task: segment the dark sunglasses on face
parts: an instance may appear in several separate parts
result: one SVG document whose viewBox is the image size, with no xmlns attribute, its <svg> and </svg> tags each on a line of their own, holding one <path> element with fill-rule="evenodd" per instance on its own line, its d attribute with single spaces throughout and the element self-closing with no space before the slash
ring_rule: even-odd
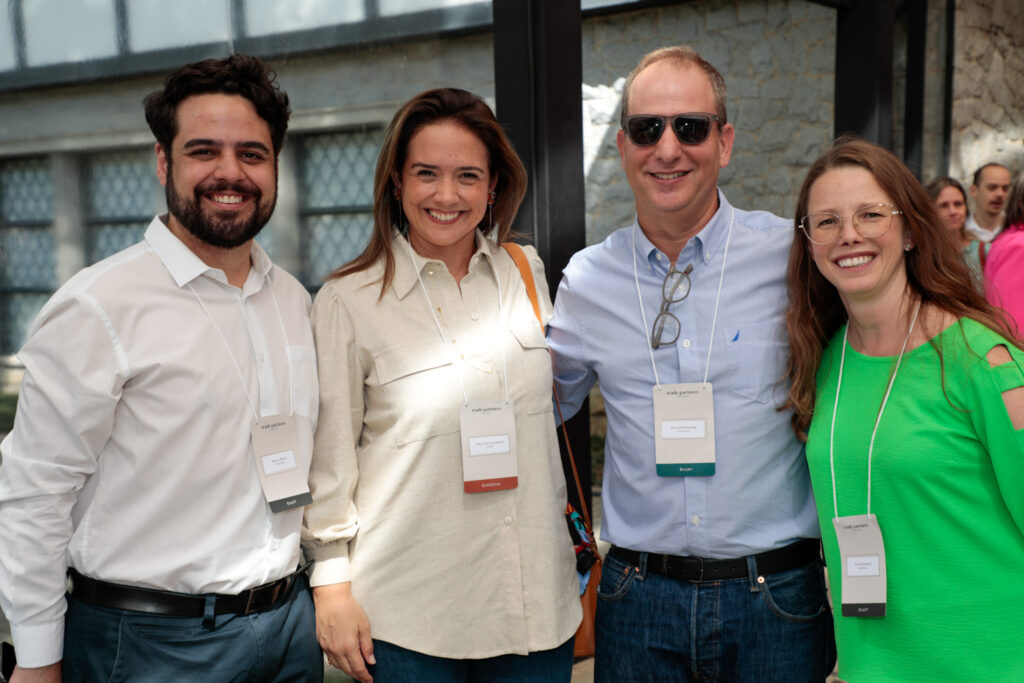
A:
<svg viewBox="0 0 1024 683">
<path fill-rule="evenodd" d="M 672 129 L 680 143 L 687 145 L 697 145 L 703 143 L 709 136 L 713 123 L 721 120 L 714 114 L 694 112 L 667 116 L 641 114 L 624 117 L 621 122 L 624 131 L 629 139 L 638 146 L 646 146 L 656 144 L 670 122 Z"/>
</svg>

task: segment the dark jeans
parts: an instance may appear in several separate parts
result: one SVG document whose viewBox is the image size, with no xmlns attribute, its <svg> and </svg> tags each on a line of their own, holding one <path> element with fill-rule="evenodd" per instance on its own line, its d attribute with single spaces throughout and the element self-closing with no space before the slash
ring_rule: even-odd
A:
<svg viewBox="0 0 1024 683">
<path fill-rule="evenodd" d="M 290 597 L 274 608 L 247 616 L 221 615 L 215 618 L 214 629 L 204 627 L 202 618 L 164 616 L 92 606 L 69 596 L 65 630 L 63 669 L 64 681 L 95 683 L 99 681 L 207 681 L 211 683 L 242 682 L 318 682 L 323 680 L 323 655 L 316 639 L 313 606 L 306 579 L 302 576 Z"/>
<path fill-rule="evenodd" d="M 831 611 L 827 603 L 822 564 L 818 561 L 796 569 L 768 575 L 761 584 L 753 558 L 748 559 L 748 577 L 704 583 L 691 583 L 646 572 L 647 554 L 642 553 L 638 568 L 608 554 L 597 597 L 595 678 L 596 683 L 627 682 L 716 681 L 734 683 L 823 681 L 832 672 L 836 655 Z"/>
<path fill-rule="evenodd" d="M 368 668 L 376 683 L 570 683 L 573 660 L 573 638 L 553 650 L 531 652 L 527 655 L 504 655 L 481 659 L 450 659 L 426 655 L 379 640 L 374 639 L 374 656 L 377 664 Z"/>
</svg>

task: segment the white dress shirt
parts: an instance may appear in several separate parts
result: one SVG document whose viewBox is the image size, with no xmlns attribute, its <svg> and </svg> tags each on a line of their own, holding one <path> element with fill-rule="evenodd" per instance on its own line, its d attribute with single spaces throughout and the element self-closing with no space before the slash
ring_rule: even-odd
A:
<svg viewBox="0 0 1024 683">
<path fill-rule="evenodd" d="M 1001 214 L 999 222 L 997 226 L 990 230 L 983 227 L 979 224 L 973 214 L 967 216 L 965 224 L 965 230 L 981 242 L 991 242 L 1001 232 L 1004 221 L 1005 214 Z"/>
<path fill-rule="evenodd" d="M 517 268 L 504 250 L 477 233 L 477 250 L 461 283 L 456 283 L 442 262 L 411 255 L 405 237 L 394 238 L 395 278 L 381 298 L 382 264 L 326 283 L 312 307 L 321 383 L 321 409 L 310 479 L 314 502 L 307 510 L 304 542 L 315 563 L 310 582 L 314 585 L 351 581 L 352 593 L 367 613 L 373 637 L 428 655 L 451 658 L 478 658 L 551 649 L 571 638 L 582 618 L 574 554 L 564 515 L 566 496 L 551 402 L 551 364 L 545 340 Z M 506 381 L 514 407 L 518 460 L 518 489 L 465 494 L 463 484 L 459 410 L 465 399 L 504 399 Z M 551 309 L 541 262 L 533 248 L 526 246 L 546 318 Z M 421 276 L 438 320 L 436 324 L 416 273 Z"/>
<path fill-rule="evenodd" d="M 62 654 L 65 577 L 67 565 L 94 579 L 170 591 L 233 594 L 289 574 L 298 565 L 302 509 L 273 514 L 260 488 L 249 434 L 256 410 L 263 416 L 294 412 L 298 426 L 297 459 L 308 470 L 318 405 L 314 350 L 308 319 L 310 296 L 293 277 L 273 265 L 258 244 L 252 245 L 252 266 L 242 289 L 229 285 L 223 271 L 208 267 L 155 217 L 139 243 L 76 274 L 42 309 L 19 356 L 26 368 L 14 428 L 3 443 L 0 473 L 0 600 L 9 619 L 21 666 L 41 666 L 59 660 Z"/>
</svg>

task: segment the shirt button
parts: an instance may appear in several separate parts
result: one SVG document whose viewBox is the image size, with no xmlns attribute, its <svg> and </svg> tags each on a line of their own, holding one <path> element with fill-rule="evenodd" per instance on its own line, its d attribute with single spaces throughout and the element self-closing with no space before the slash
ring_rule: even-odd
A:
<svg viewBox="0 0 1024 683">
<path fill-rule="evenodd" d="M 512 525 L 513 521 L 512 517 L 510 516 L 506 516 L 503 521 L 505 525 Z"/>
<path fill-rule="evenodd" d="M 663 257 L 661 253 L 656 253 L 656 259 L 659 261 L 663 260 Z"/>
<path fill-rule="evenodd" d="M 695 526 L 699 526 L 700 520 L 699 516 L 695 515 L 694 515 L 691 520 L 692 524 Z"/>
<path fill-rule="evenodd" d="M 476 313 L 472 313 L 470 317 L 471 317 L 471 319 L 475 321 L 479 320 L 480 316 Z"/>
<path fill-rule="evenodd" d="M 428 275 L 432 276 L 434 275 L 434 271 L 432 270 L 428 270 Z"/>
<path fill-rule="evenodd" d="M 691 341 L 687 339 L 682 340 L 682 342 L 683 348 L 689 348 L 691 345 Z"/>
</svg>

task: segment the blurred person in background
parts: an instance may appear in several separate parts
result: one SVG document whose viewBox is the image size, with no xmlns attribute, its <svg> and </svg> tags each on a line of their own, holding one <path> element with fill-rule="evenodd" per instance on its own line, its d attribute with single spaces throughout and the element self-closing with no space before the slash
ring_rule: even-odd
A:
<svg viewBox="0 0 1024 683">
<path fill-rule="evenodd" d="M 1004 220 L 1003 211 L 1011 180 L 1011 173 L 1007 167 L 997 162 L 991 162 L 983 165 L 975 171 L 969 191 L 974 204 L 974 212 L 967 218 L 966 229 L 982 242 L 991 242 L 1002 228 Z"/>
<path fill-rule="evenodd" d="M 934 202 L 950 237 L 959 250 L 962 258 L 972 271 L 978 284 L 982 281 L 982 266 L 986 251 L 985 243 L 980 241 L 971 233 L 966 230 L 966 223 L 968 218 L 967 195 L 961 183 L 950 176 L 940 176 L 931 181 L 925 188 Z"/>
<path fill-rule="evenodd" d="M 1018 335 L 1024 328 L 1024 173 L 1020 173 L 1014 181 L 1007 201 L 1003 231 L 993 242 L 985 265 L 986 291 L 990 302 L 1004 309 L 1016 323 Z"/>
</svg>

